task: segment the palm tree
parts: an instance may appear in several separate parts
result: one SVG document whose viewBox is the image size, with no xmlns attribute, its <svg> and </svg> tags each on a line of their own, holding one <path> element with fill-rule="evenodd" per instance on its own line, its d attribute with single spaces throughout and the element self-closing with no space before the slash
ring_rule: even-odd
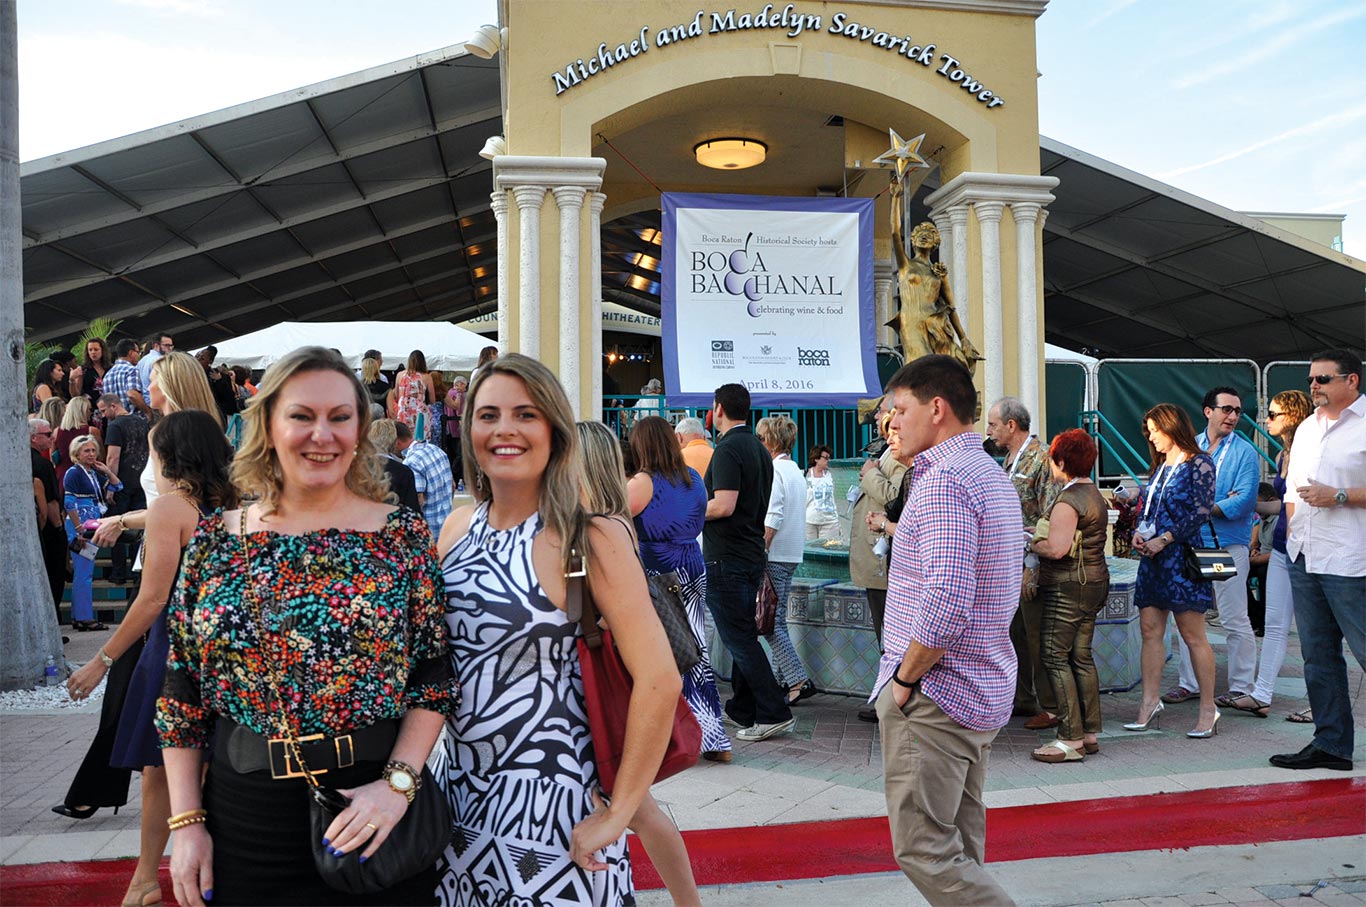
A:
<svg viewBox="0 0 1366 907">
<path fill-rule="evenodd" d="M 17 40 L 15 3 L 0 3 L 0 349 L 0 386 L 12 389 L 0 396 L 0 517 L 0 538 L 7 540 L 6 569 L 0 571 L 0 639 L 5 640 L 5 655 L 0 661 L 0 690 L 30 688 L 40 682 L 49 656 L 63 664 L 61 641 L 41 556 L 34 516 L 31 471 L 23 468 L 27 446 L 27 376 L 20 355 L 25 349 L 21 260 L 21 214 L 19 198 Z"/>
</svg>

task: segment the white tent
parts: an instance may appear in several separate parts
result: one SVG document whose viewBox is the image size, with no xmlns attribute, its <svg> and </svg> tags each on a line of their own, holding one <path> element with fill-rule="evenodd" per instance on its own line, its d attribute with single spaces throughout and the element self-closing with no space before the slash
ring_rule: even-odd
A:
<svg viewBox="0 0 1366 907">
<path fill-rule="evenodd" d="M 367 349 L 378 349 L 383 355 L 382 367 L 390 370 L 403 366 L 412 350 L 419 349 L 424 353 L 429 370 L 462 371 L 471 369 L 476 365 L 480 351 L 490 343 L 487 338 L 449 323 L 412 321 L 400 322 L 369 321 L 365 322 L 285 322 L 217 344 L 217 363 L 223 365 L 241 365 L 254 369 L 263 369 L 298 347 L 314 345 L 337 349 L 350 366 L 358 368 Z"/>
<path fill-rule="evenodd" d="M 1045 343 L 1045 357 L 1047 361 L 1063 361 L 1076 362 L 1089 365 L 1100 361 L 1094 357 L 1067 349 L 1050 343 Z"/>
</svg>

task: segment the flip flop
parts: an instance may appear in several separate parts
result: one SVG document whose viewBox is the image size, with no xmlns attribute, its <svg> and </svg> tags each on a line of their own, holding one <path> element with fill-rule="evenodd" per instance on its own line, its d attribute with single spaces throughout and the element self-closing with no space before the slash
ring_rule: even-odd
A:
<svg viewBox="0 0 1366 907">
<path fill-rule="evenodd" d="M 1218 703 L 1226 707 L 1251 714 L 1257 717 L 1265 719 L 1269 716 L 1270 703 L 1264 703 L 1249 694 L 1242 694 L 1235 697 L 1231 696 L 1223 697 L 1226 701 Z"/>
<path fill-rule="evenodd" d="M 1032 758 L 1041 762 L 1052 764 L 1077 761 L 1084 761 L 1084 754 L 1080 751 L 1065 743 L 1058 738 L 1031 753 Z M 1044 753 L 1039 750 L 1046 750 L 1051 748 L 1059 751 L 1055 753 Z"/>
<path fill-rule="evenodd" d="M 1312 708 L 1306 708 L 1287 715 L 1285 721 L 1293 723 L 1314 723 L 1312 712 Z"/>
</svg>

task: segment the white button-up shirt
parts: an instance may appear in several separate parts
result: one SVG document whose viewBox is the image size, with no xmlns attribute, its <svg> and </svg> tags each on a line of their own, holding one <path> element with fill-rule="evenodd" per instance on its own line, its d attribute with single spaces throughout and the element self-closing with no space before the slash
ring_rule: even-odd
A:
<svg viewBox="0 0 1366 907">
<path fill-rule="evenodd" d="M 1303 553 L 1307 572 L 1312 573 L 1356 577 L 1366 576 L 1366 508 L 1345 506 L 1313 507 L 1304 502 L 1296 490 L 1313 479 L 1337 489 L 1366 487 L 1366 395 L 1360 395 L 1334 420 L 1327 419 L 1321 407 L 1297 427 L 1290 455 L 1285 503 L 1295 507 L 1288 526 L 1287 549 L 1292 561 Z"/>
</svg>

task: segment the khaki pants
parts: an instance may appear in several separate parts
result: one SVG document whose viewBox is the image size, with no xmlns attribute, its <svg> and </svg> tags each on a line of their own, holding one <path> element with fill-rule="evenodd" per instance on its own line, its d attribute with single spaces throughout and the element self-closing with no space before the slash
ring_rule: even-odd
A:
<svg viewBox="0 0 1366 907">
<path fill-rule="evenodd" d="M 888 682 L 876 699 L 884 765 L 884 782 L 895 857 L 901 869 L 931 905 L 998 907 L 1015 903 L 984 868 L 985 813 L 983 786 L 990 749 L 997 732 L 974 732 L 957 724 L 926 696 L 916 690 L 903 713 L 893 699 L 894 682 Z"/>
</svg>

